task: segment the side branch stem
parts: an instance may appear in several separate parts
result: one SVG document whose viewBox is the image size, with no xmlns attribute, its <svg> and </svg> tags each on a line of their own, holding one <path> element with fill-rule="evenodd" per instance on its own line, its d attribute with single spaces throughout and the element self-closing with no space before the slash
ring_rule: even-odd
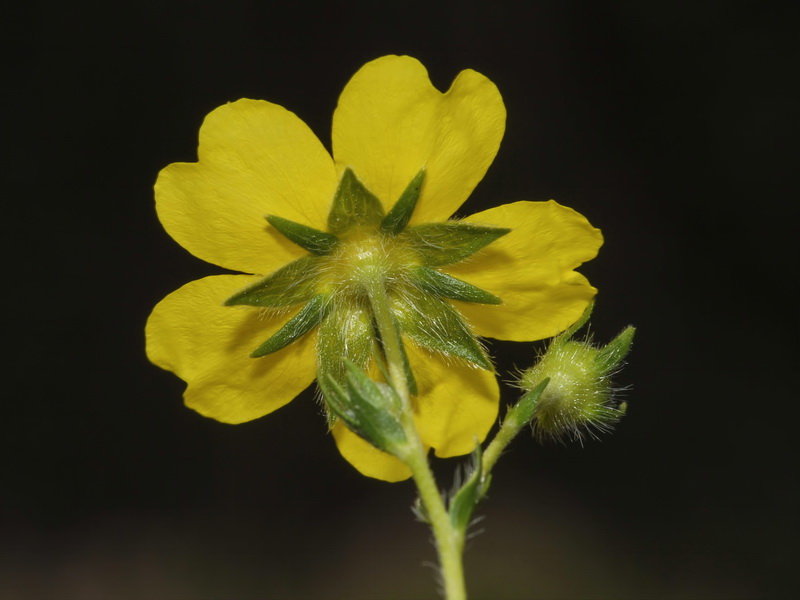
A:
<svg viewBox="0 0 800 600">
<path fill-rule="evenodd" d="M 523 425 L 516 425 L 504 424 L 497 433 L 487 448 L 484 450 L 482 458 L 482 471 L 485 476 L 490 473 L 494 465 L 510 442 L 514 439 L 521 429 Z"/>
</svg>

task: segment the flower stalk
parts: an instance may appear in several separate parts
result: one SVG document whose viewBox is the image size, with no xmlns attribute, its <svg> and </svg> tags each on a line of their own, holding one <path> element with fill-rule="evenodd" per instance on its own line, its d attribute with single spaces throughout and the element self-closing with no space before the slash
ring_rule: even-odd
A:
<svg viewBox="0 0 800 600">
<path fill-rule="evenodd" d="M 545 379 L 524 395 L 515 406 L 510 409 L 499 430 L 483 453 L 481 464 L 484 478 L 487 478 L 493 467 L 505 449 L 524 427 L 530 424 L 540 397 L 549 383 L 549 379 Z"/>
<path fill-rule="evenodd" d="M 384 280 L 373 278 L 364 282 L 365 287 L 381 341 L 391 385 L 400 398 L 402 407 L 401 420 L 410 446 L 404 460 L 410 469 L 429 523 L 433 532 L 440 564 L 440 572 L 446 600 L 467 600 L 462 558 L 464 535 L 453 524 L 429 464 L 426 452 L 414 423 L 412 403 L 409 388 L 401 339 L 392 315 Z"/>
</svg>

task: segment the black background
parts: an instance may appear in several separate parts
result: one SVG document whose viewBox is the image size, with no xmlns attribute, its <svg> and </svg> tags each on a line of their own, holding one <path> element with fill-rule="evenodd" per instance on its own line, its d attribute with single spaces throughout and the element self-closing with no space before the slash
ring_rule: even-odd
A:
<svg viewBox="0 0 800 600">
<path fill-rule="evenodd" d="M 599 257 L 581 269 L 600 290 L 592 330 L 603 341 L 631 322 L 639 328 L 633 355 L 618 384 L 628 385 L 629 415 L 613 435 L 584 447 L 541 447 L 524 435 L 501 462 L 466 558 L 472 598 L 783 598 L 798 557 L 796 446 L 797 362 L 797 111 L 796 80 L 798 10 L 791 2 L 481 2 L 431 1 L 422 3 L 182 2 L 119 4 L 31 3 L 4 22 L 3 239 L 6 266 L 0 515 L 0 599 L 430 598 L 436 588 L 428 533 L 408 509 L 415 495 L 411 483 L 389 484 L 361 477 L 339 457 L 310 392 L 265 419 L 234 427 L 207 420 L 181 406 L 182 382 L 147 363 L 143 348 L 143 324 L 154 303 L 187 281 L 220 271 L 183 251 L 160 227 L 153 208 L 152 185 L 159 169 L 174 161 L 195 161 L 197 129 L 210 109 L 241 97 L 268 99 L 298 113 L 329 146 L 331 115 L 341 88 L 362 63 L 390 52 L 419 57 L 442 90 L 462 68 L 475 68 L 499 85 L 509 113 L 505 139 L 494 165 L 461 213 L 520 199 L 555 199 L 584 213 L 607 237 Z M 529 366 L 535 353 L 531 344 L 492 343 L 502 369 Z M 446 483 L 456 460 L 436 464 Z"/>
</svg>

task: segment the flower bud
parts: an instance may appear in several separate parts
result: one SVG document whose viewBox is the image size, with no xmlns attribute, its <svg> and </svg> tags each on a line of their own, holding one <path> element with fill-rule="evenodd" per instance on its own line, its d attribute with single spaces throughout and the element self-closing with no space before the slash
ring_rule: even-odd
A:
<svg viewBox="0 0 800 600">
<path fill-rule="evenodd" d="M 542 440 L 548 439 L 561 440 L 565 438 L 581 441 L 585 434 L 594 437 L 596 433 L 610 430 L 624 413 L 624 405 L 615 400 L 611 379 L 629 350 L 635 330 L 629 326 L 606 346 L 598 348 L 588 343 L 571 340 L 562 336 L 555 339 L 536 365 L 524 372 L 520 379 L 520 386 L 529 391 L 546 379 L 550 380 L 539 398 L 531 421 L 536 437 Z"/>
</svg>

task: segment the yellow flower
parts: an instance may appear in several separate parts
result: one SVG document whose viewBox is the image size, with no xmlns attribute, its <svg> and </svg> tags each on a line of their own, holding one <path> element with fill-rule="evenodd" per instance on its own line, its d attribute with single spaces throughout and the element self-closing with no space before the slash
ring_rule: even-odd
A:
<svg viewBox="0 0 800 600">
<path fill-rule="evenodd" d="M 298 116 L 273 103 L 245 99 L 224 105 L 207 115 L 199 134 L 198 163 L 173 163 L 160 172 L 155 188 L 158 217 L 169 234 L 195 256 L 222 267 L 247 274 L 213 276 L 188 283 L 165 298 L 153 310 L 146 327 L 147 353 L 151 361 L 186 381 L 185 404 L 204 415 L 229 424 L 257 419 L 288 403 L 314 381 L 319 369 L 336 371 L 329 358 L 338 351 L 367 363 L 374 343 L 369 310 L 359 298 L 358 277 L 368 277 L 374 268 L 392 284 L 387 288 L 417 390 L 414 416 L 423 442 L 442 458 L 470 453 L 485 436 L 497 417 L 499 390 L 491 365 L 473 335 L 521 342 L 557 335 L 581 315 L 596 291 L 574 268 L 595 256 L 603 238 L 583 216 L 554 202 L 517 202 L 483 211 L 456 222 L 448 220 L 479 183 L 496 154 L 505 128 L 505 108 L 495 84 L 473 70 L 462 71 L 444 95 L 433 87 L 423 66 L 411 57 L 385 56 L 367 64 L 354 75 L 342 93 L 333 118 L 333 158 Z M 340 453 L 363 474 L 390 481 L 406 479 L 410 471 L 397 459 L 378 450 L 336 421 L 331 428 Z M 426 252 L 447 250 L 449 242 L 437 243 L 444 230 L 462 232 L 452 246 L 458 255 L 432 259 Z M 401 198 L 413 199 L 399 222 L 387 223 L 397 216 Z M 440 332 L 429 331 L 444 321 Z"/>
</svg>

